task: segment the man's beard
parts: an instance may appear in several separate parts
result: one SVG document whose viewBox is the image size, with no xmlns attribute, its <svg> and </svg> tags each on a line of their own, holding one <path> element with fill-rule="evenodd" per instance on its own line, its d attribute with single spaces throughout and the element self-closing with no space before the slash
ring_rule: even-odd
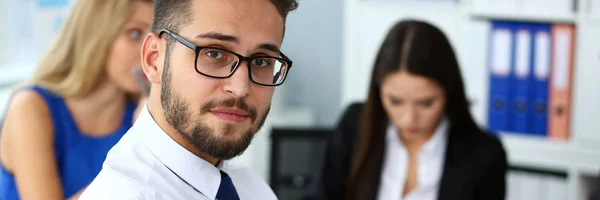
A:
<svg viewBox="0 0 600 200">
<path fill-rule="evenodd" d="M 260 120 L 255 131 L 253 126 L 243 132 L 241 138 L 233 140 L 224 139 L 220 141 L 216 136 L 216 131 L 209 127 L 206 122 L 200 120 L 200 116 L 209 112 L 209 110 L 218 107 L 235 107 L 248 113 L 247 117 L 251 120 L 251 124 L 254 125 L 257 117 L 257 112 L 255 108 L 246 104 L 243 100 L 233 98 L 222 100 L 212 100 L 205 103 L 201 108 L 198 116 L 195 121 L 190 121 L 192 117 L 188 102 L 177 93 L 171 86 L 171 77 L 169 63 L 169 52 L 166 52 L 166 56 L 162 75 L 161 98 L 161 103 L 167 122 L 192 145 L 199 151 L 220 160 L 227 160 L 240 155 L 245 151 L 250 144 L 255 133 L 262 127 L 269 112 L 270 108 L 266 111 Z M 235 134 L 235 127 L 230 124 L 225 124 L 222 129 L 217 131 L 221 131 L 223 136 Z"/>
</svg>

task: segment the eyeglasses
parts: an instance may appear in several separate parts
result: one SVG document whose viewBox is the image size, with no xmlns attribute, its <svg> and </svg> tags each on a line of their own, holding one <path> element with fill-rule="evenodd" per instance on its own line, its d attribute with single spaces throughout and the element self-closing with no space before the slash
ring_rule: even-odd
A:
<svg viewBox="0 0 600 200">
<path fill-rule="evenodd" d="M 277 86 L 283 83 L 292 65 L 292 61 L 281 52 L 281 57 L 261 56 L 246 57 L 225 49 L 203 46 L 197 46 L 184 38 L 166 29 L 162 29 L 157 36 L 161 37 L 162 33 L 166 33 L 185 46 L 195 51 L 195 69 L 198 73 L 211 78 L 227 78 L 231 77 L 243 61 L 247 61 L 250 80 L 258 85 L 269 86 Z"/>
</svg>

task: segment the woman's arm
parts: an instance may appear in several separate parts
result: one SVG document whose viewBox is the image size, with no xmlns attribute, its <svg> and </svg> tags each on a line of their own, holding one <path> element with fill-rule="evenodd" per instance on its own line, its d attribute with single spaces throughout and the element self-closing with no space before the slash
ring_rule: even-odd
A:
<svg viewBox="0 0 600 200">
<path fill-rule="evenodd" d="M 2 135 L 2 139 L 8 140 L 2 143 L 9 156 L 2 159 L 3 164 L 11 171 L 15 178 L 20 198 L 24 200 L 53 200 L 51 199 L 60 200 L 64 199 L 61 183 L 58 172 L 56 158 L 54 148 L 54 138 L 53 127 L 50 112 L 45 102 L 41 96 L 33 91 L 23 91 L 16 94 L 12 100 L 4 124 Z"/>
<path fill-rule="evenodd" d="M 506 154 L 504 149 L 501 143 L 498 139 L 494 138 L 493 142 L 487 147 L 491 149 L 487 159 L 490 159 L 486 163 L 486 170 L 484 175 L 478 185 L 475 199 L 496 200 L 504 200 L 506 197 L 506 178 L 508 166 L 507 161 Z"/>
<path fill-rule="evenodd" d="M 66 200 L 78 200 L 79 198 L 83 193 L 87 187 L 87 186 L 85 187 L 79 191 L 75 194 L 73 195 L 69 198 Z"/>
</svg>

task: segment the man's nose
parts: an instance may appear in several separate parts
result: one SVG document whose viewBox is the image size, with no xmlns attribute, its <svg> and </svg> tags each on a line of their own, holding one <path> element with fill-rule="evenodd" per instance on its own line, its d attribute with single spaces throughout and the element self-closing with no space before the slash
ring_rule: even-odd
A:
<svg viewBox="0 0 600 200">
<path fill-rule="evenodd" d="M 250 90 L 251 83 L 248 67 L 248 62 L 242 62 L 232 76 L 226 79 L 225 78 L 226 83 L 224 87 L 225 92 L 231 95 L 235 98 L 244 98 L 249 94 Z"/>
</svg>

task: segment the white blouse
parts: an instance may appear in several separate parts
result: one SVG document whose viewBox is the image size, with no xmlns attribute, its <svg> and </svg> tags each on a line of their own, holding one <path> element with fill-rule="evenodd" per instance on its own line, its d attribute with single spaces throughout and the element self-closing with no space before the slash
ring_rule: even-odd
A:
<svg viewBox="0 0 600 200">
<path fill-rule="evenodd" d="M 423 146 L 418 154 L 417 163 L 417 177 L 418 182 L 416 188 L 403 197 L 403 191 L 407 177 L 409 157 L 406 149 L 398 135 L 398 131 L 393 124 L 388 126 L 386 137 L 386 149 L 381 176 L 378 196 L 378 200 L 436 200 L 438 195 L 438 190 L 443 172 L 443 168 L 448 137 L 448 124 L 447 119 L 443 119 L 433 135 Z"/>
</svg>

